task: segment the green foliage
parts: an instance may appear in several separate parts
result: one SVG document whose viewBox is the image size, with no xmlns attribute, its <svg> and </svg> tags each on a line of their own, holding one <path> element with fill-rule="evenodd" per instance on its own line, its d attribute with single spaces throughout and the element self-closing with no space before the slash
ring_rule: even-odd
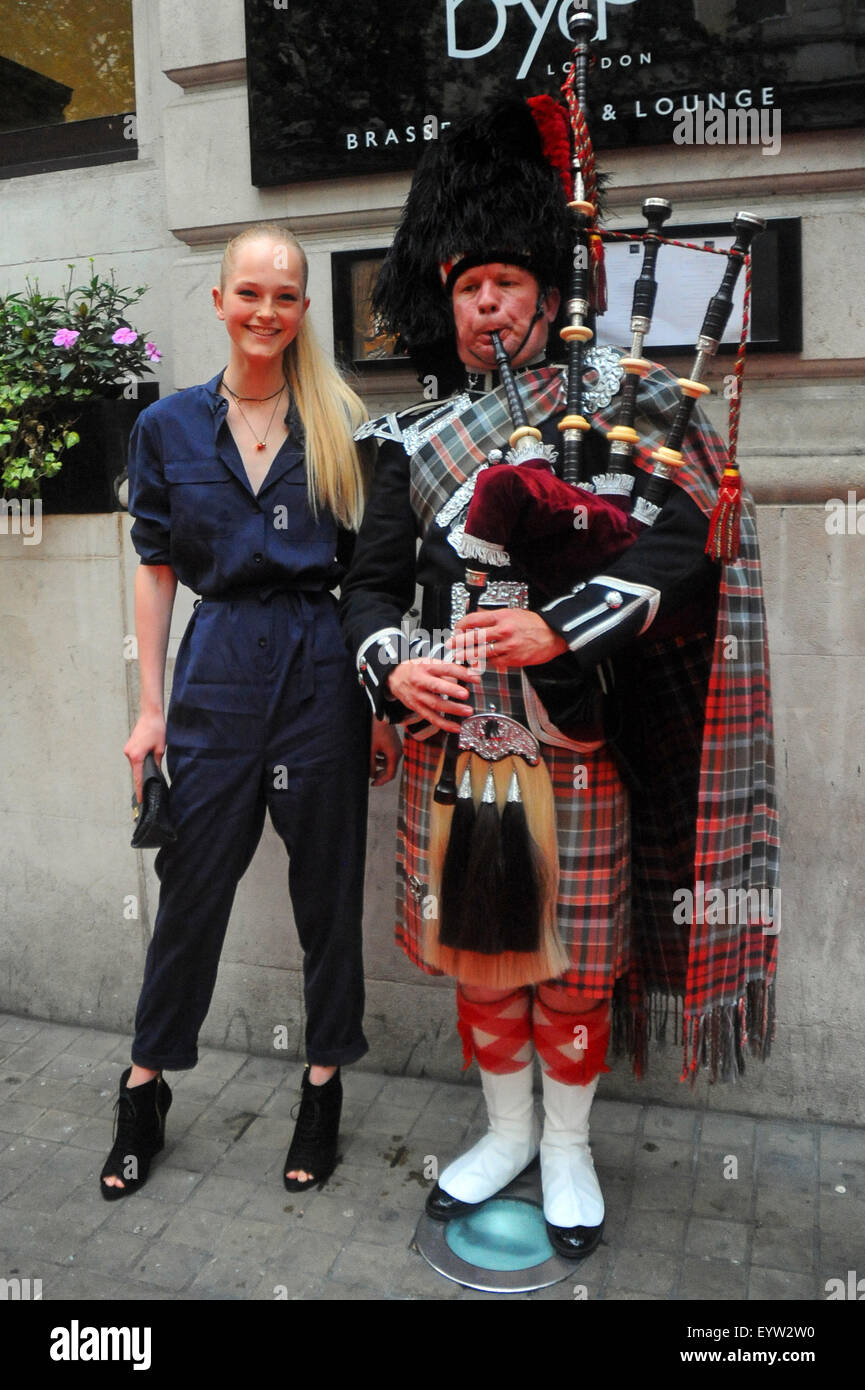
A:
<svg viewBox="0 0 865 1390">
<path fill-rule="evenodd" d="M 25 281 L 25 289 L 0 298 L 0 478 L 4 494 L 38 496 L 40 479 L 53 476 L 60 468 L 64 451 L 80 441 L 73 428 L 81 401 L 98 396 L 118 396 L 125 382 L 150 372 L 159 352 L 131 327 L 125 312 L 140 300 L 147 287 L 119 288 L 112 272 L 107 279 L 95 274 L 83 285 L 73 287 L 74 266 L 70 266 L 69 280 L 60 295 L 42 295 L 37 281 Z M 119 331 L 133 342 L 113 341 Z"/>
</svg>

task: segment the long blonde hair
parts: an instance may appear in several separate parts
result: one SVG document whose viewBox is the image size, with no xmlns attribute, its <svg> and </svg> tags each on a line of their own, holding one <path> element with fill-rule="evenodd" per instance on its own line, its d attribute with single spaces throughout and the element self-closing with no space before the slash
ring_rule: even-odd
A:
<svg viewBox="0 0 865 1390">
<path fill-rule="evenodd" d="M 353 439 L 354 431 L 369 417 L 363 404 L 318 344 L 307 315 L 303 319 L 295 339 L 286 348 L 283 359 L 284 373 L 304 429 L 308 493 L 313 513 L 317 514 L 319 507 L 328 509 L 340 524 L 351 530 L 358 530 L 363 512 L 368 478 L 364 460 Z M 264 237 L 291 247 L 297 252 L 302 268 L 304 297 L 308 275 L 307 258 L 295 235 L 286 227 L 273 223 L 258 223 L 248 227 L 227 243 L 221 264 L 220 287 L 223 291 L 238 247 L 248 241 Z"/>
</svg>

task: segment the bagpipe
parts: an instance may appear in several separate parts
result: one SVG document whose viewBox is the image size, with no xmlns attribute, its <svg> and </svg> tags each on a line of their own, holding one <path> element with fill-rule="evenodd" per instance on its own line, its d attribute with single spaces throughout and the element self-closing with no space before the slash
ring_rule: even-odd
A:
<svg viewBox="0 0 865 1390">
<path fill-rule="evenodd" d="M 542 450 L 532 450 L 532 438 L 540 439 L 540 432 L 529 428 L 506 353 L 497 349 L 496 358 L 514 424 L 508 462 L 489 469 L 479 478 L 466 524 L 463 554 L 499 552 L 501 564 L 513 559 L 542 592 L 553 593 L 552 581 L 577 581 L 597 569 L 597 561 L 610 563 L 635 541 L 642 529 L 656 523 L 684 458 L 681 450 L 697 400 L 711 391 L 703 380 L 711 358 L 716 354 L 732 313 L 735 284 L 749 262 L 751 241 L 766 227 L 764 219 L 739 211 L 731 223 L 736 239 L 727 254 L 722 282 L 706 308 L 690 377 L 677 379 L 682 398 L 663 444 L 651 451 L 652 471 L 648 477 L 634 465 L 634 453 L 641 440 L 634 428 L 640 383 L 654 366 L 642 356 L 645 338 L 650 332 L 657 290 L 656 267 L 662 228 L 673 208 L 666 199 L 647 197 L 641 208 L 647 224 L 641 269 L 634 286 L 630 326 L 632 338 L 630 353 L 619 361 L 624 374 L 616 423 L 606 434 L 611 446 L 607 472 L 587 478 L 582 437 L 592 427 L 584 414 L 585 352 L 595 333 L 590 323 L 605 297 L 599 246 L 597 184 L 586 116 L 586 77 L 591 48 L 586 35 L 595 20 L 585 8 L 577 8 L 568 21 L 575 38 L 572 66 L 564 87 L 573 135 L 573 194 L 569 201 L 574 227 L 573 267 L 567 302 L 568 323 L 560 332 L 567 349 L 567 409 L 558 427 L 562 437 L 561 457 L 553 470 Z M 734 560 L 738 552 L 738 510 L 741 488 L 734 459 L 730 458 L 706 550 L 720 561 Z M 562 107 L 544 98 L 546 122 L 565 119 Z M 578 529 L 572 524 L 575 504 L 585 509 L 585 524 Z M 737 412 L 741 394 L 737 388 L 732 409 Z M 540 559 L 537 542 L 542 539 L 545 545 Z"/>
<path fill-rule="evenodd" d="M 597 179 L 588 127 L 586 91 L 593 15 L 576 5 L 568 22 L 574 42 L 573 61 L 563 88 L 565 107 L 545 97 L 529 101 L 546 147 L 556 148 L 559 171 L 565 131 L 571 148 L 568 196 L 574 247 L 562 337 L 567 353 L 567 393 L 558 460 L 552 465 L 540 431 L 529 423 L 509 358 L 496 334 L 490 335 L 513 426 L 506 458 L 479 471 L 460 542 L 460 553 L 467 561 L 468 612 L 476 611 L 492 569 L 506 565 L 548 599 L 604 571 L 657 522 L 685 459 L 683 449 L 696 402 L 710 391 L 703 378 L 728 326 L 737 279 L 749 264 L 751 243 L 766 223 L 747 212 L 737 213 L 721 282 L 705 311 L 690 376 L 678 379 L 679 401 L 662 443 L 647 450 L 636 431 L 641 383 L 654 367 L 643 355 L 658 290 L 656 267 L 671 206 L 664 198 L 646 198 L 642 264 L 633 289 L 630 353 L 619 361 L 623 376 L 615 424 L 606 432 L 610 459 L 604 471 L 590 474 L 584 442 L 591 425 L 585 414 L 586 356 L 605 297 Z M 553 793 L 538 742 L 522 725 L 491 708 L 465 720 L 460 733 L 447 736 L 431 811 L 431 887 L 439 906 L 425 936 L 427 961 L 466 981 L 501 989 L 553 977 L 567 966 L 555 927 L 558 864 Z M 741 485 L 732 450 L 711 521 L 706 551 L 721 563 L 737 558 Z M 740 384 L 746 331 L 744 325 L 736 376 Z M 635 455 L 642 447 L 652 469 L 638 466 Z M 622 597 L 611 591 L 603 600 L 611 609 Z"/>
</svg>

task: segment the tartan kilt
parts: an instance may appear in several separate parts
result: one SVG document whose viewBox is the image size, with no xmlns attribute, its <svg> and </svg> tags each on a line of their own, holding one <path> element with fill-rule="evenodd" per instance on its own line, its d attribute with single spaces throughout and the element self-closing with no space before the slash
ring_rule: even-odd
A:
<svg viewBox="0 0 865 1390">
<path fill-rule="evenodd" d="M 540 744 L 554 792 L 560 874 L 557 913 L 558 932 L 572 965 L 559 979 L 572 992 L 603 1000 L 611 996 L 616 980 L 628 969 L 630 950 L 630 817 L 627 791 L 606 748 L 586 753 Z M 440 732 L 424 742 L 406 734 L 397 835 L 397 942 L 412 961 L 427 974 L 442 974 L 423 960 L 424 902 L 429 892 L 430 809 L 444 737 Z M 519 672 L 484 674 L 484 699 L 526 725 Z M 575 789 L 575 780 L 585 784 Z"/>
</svg>

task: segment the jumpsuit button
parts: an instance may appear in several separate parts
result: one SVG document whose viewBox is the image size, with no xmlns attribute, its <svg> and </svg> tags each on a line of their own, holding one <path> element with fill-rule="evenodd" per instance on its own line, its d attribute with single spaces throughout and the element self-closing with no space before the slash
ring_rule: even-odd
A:
<svg viewBox="0 0 865 1390">
<path fill-rule="evenodd" d="M 267 639 L 264 637 L 260 637 L 258 640 L 258 646 L 261 648 L 265 648 L 267 645 Z"/>
<path fill-rule="evenodd" d="M 263 556 L 261 552 L 256 552 L 253 556 L 254 563 L 259 564 L 263 562 Z"/>
</svg>

